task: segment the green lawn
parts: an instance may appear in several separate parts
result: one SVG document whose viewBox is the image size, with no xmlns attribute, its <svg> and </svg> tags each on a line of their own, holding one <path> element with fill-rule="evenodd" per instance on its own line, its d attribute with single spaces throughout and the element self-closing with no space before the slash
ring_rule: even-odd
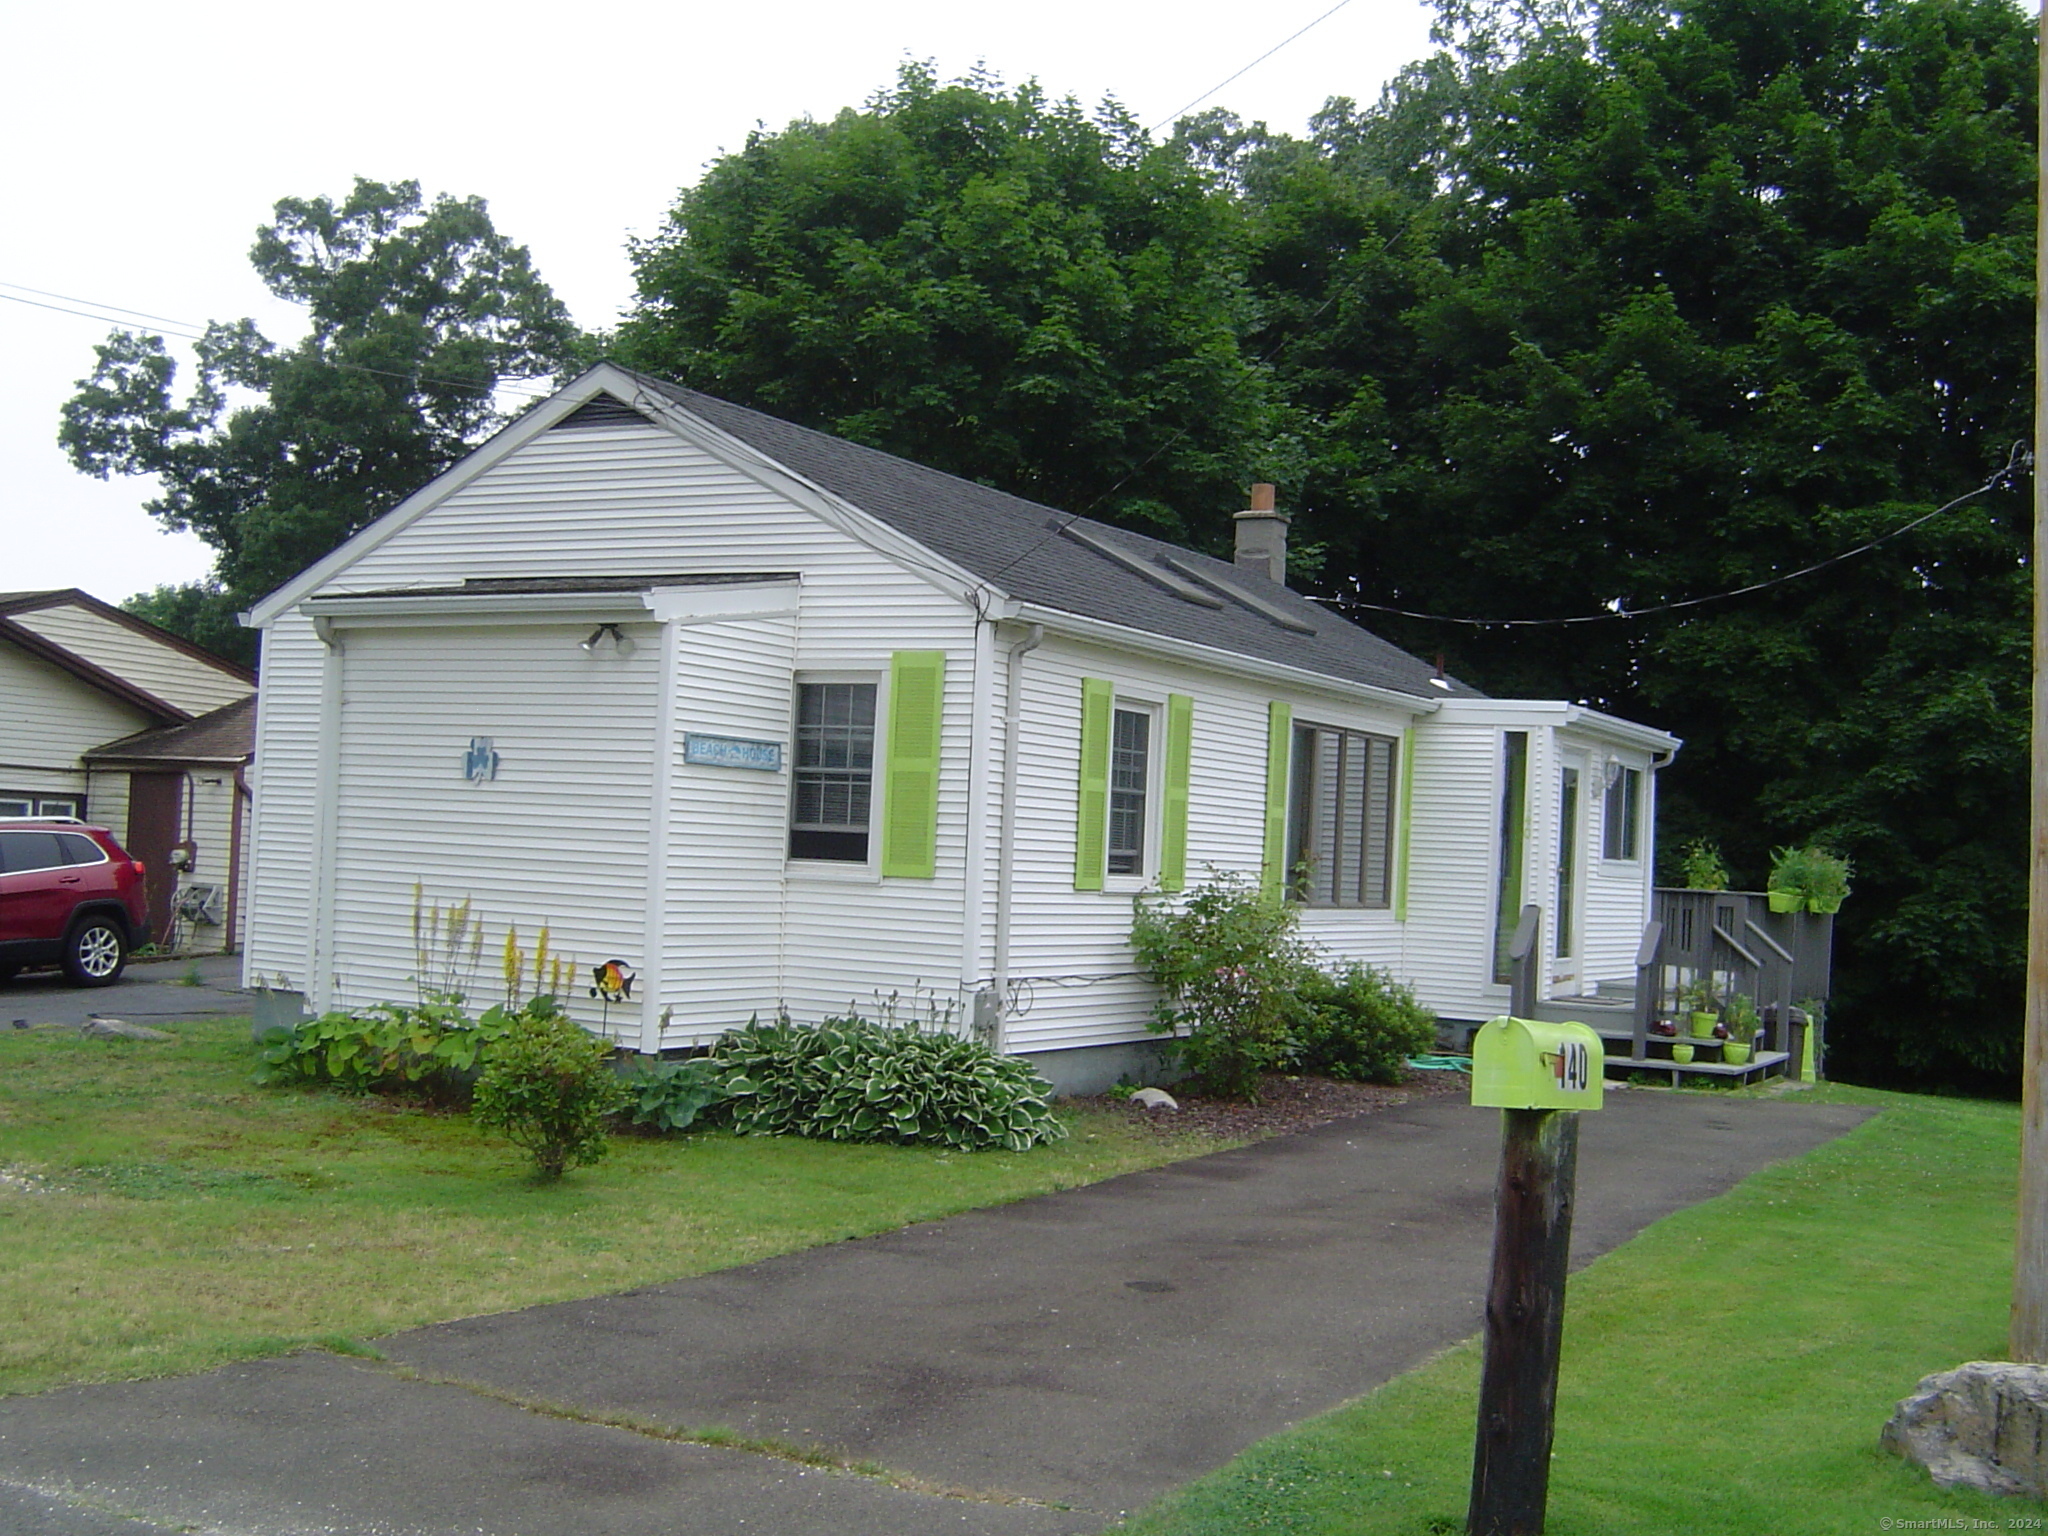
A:
<svg viewBox="0 0 2048 1536">
<path fill-rule="evenodd" d="M 1751 1533 L 1762 1536 L 1880 1531 L 1882 1520 L 1970 1519 L 2036 1522 L 2040 1507 L 1936 1490 L 1923 1471 L 1877 1451 L 1877 1434 L 1892 1408 L 1925 1373 L 2004 1354 L 2012 1255 L 2018 1107 L 1824 1087 L 1825 1098 L 1882 1105 L 1884 1112 L 1842 1140 L 1754 1176 L 1729 1194 L 1668 1218 L 1574 1276 L 1569 1288 L 1548 1525 L 1551 1536 L 1621 1533 Z M 1479 1359 L 1474 1340 L 1361 1400 L 1267 1441 L 1132 1522 L 1142 1536 L 1462 1532 L 1468 1495 Z"/>
<path fill-rule="evenodd" d="M 1071 1139 L 1019 1155 L 855 1146 L 709 1133 L 673 1139 L 619 1138 L 609 1159 L 548 1188 L 533 1185 L 526 1155 L 482 1135 L 466 1118 L 329 1093 L 254 1087 L 246 1020 L 177 1026 L 174 1043 L 101 1042 L 64 1031 L 0 1032 L 0 1394 L 61 1384 L 184 1372 L 317 1342 L 337 1347 L 407 1326 L 645 1285 L 1108 1177 L 1230 1144 L 1193 1137 L 1172 1143 L 1106 1115 L 1071 1117 Z"/>
</svg>

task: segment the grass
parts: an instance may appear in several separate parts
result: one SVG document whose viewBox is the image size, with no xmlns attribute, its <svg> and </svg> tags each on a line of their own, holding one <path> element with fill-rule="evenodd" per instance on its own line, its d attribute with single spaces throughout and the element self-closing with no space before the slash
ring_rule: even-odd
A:
<svg viewBox="0 0 2048 1536">
<path fill-rule="evenodd" d="M 1877 1450 L 1878 1430 L 1923 1374 L 2005 1354 L 2019 1120 L 2017 1106 L 1885 1094 L 1828 1086 L 1819 1097 L 1881 1106 L 1883 1112 L 1843 1139 L 1755 1175 L 1730 1193 L 1659 1222 L 1570 1281 L 1547 1528 L 1552 1536 L 1753 1532 L 1784 1536 L 1907 1528 L 1908 1520 L 1990 1521 L 1980 1529 L 2037 1528 L 2038 1507 L 1936 1488 L 1922 1470 Z M 1266 1441 L 1142 1515 L 1129 1529 L 1144 1536 L 1463 1532 L 1480 1360 L 1473 1340 L 1369 1396 Z"/>
<path fill-rule="evenodd" d="M 167 1043 L 88 1040 L 68 1031 L 0 1031 L 0 1393 L 191 1371 L 310 1345 L 344 1349 L 401 1327 L 646 1285 L 1109 1177 L 1231 1144 L 1198 1137 L 1169 1142 L 1112 1116 L 1074 1114 L 1070 1140 L 1021 1154 L 857 1146 L 709 1133 L 671 1139 L 619 1137 L 608 1160 L 551 1186 L 534 1185 L 527 1156 L 479 1132 L 467 1117 L 331 1093 L 254 1087 L 246 1020 L 173 1025 Z"/>
</svg>

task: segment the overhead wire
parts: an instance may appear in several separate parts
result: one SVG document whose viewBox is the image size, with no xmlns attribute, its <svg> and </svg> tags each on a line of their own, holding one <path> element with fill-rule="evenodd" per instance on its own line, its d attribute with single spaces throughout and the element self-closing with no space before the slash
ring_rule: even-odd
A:
<svg viewBox="0 0 2048 1536">
<path fill-rule="evenodd" d="M 0 291 L 1 299 L 88 319 L 145 334 L 193 342 L 204 340 L 204 332 L 189 323 L 106 303 L 51 292 L 0 280 L 0 290 L 13 289 L 17 292 Z M 414 372 L 383 368 L 331 358 L 304 359 L 339 370 L 364 373 L 482 394 L 508 393 L 529 400 L 547 399 L 550 391 L 522 387 L 535 382 L 534 376 L 511 376 L 489 386 Z M 88 308 L 70 308 L 20 296 L 25 293 L 41 294 L 45 299 L 61 299 L 70 305 L 82 305 Z M 158 321 L 157 326 L 130 326 L 116 317 L 124 315 Z"/>
<path fill-rule="evenodd" d="M 2014 442 L 2005 461 L 1984 483 L 1905 523 L 1856 546 L 1795 570 L 1723 591 L 1634 608 L 1615 606 L 1596 613 L 1559 617 L 1523 618 L 1477 618 L 1421 612 L 1356 599 L 1315 597 L 1310 600 L 1337 608 L 1353 608 L 1416 620 L 1489 628 L 1560 627 L 1638 619 L 1746 596 L 1796 581 L 1870 552 L 1979 497 L 2004 486 L 2029 465 L 2031 456 L 2024 441 Z"/>
<path fill-rule="evenodd" d="M 1176 122 L 1189 111 L 1207 101 L 1249 72 L 1349 5 L 1352 0 L 1339 0 L 1336 4 L 1216 85 L 1195 98 L 1147 130 L 1148 135 Z"/>
</svg>

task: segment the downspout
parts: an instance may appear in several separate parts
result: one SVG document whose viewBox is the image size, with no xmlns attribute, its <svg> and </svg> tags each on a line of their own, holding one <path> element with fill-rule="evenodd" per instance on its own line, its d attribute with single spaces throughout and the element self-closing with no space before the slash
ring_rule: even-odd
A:
<svg viewBox="0 0 2048 1536">
<path fill-rule="evenodd" d="M 233 772 L 230 814 L 230 836 L 225 943 L 224 953 L 234 953 L 238 945 L 238 914 L 241 891 L 241 873 L 244 815 L 252 797 L 244 775 L 249 761 L 245 759 L 236 764 Z"/>
<path fill-rule="evenodd" d="M 1006 1015 L 1009 1007 L 1012 896 L 1015 876 L 1016 806 L 1021 754 L 1020 730 L 1024 657 L 1043 642 L 1043 624 L 1028 623 L 1024 636 L 1009 649 L 1004 716 L 1004 762 L 998 838 L 994 946 L 994 980 L 997 997 L 994 1049 L 1000 1053 L 1007 1051 Z"/>
<path fill-rule="evenodd" d="M 313 616 L 314 631 L 326 650 L 322 665 L 316 773 L 316 826 L 305 991 L 307 1001 L 317 1013 L 326 1011 L 333 1003 L 335 988 L 333 945 L 334 871 L 338 833 L 338 806 L 342 676 L 345 654 L 343 639 L 329 615 Z"/>
<path fill-rule="evenodd" d="M 962 894 L 963 925 L 960 981 L 962 997 L 971 1005 L 983 973 L 981 918 L 986 898 L 988 843 L 988 808 L 995 621 L 977 614 L 969 739 L 968 811 Z"/>
</svg>

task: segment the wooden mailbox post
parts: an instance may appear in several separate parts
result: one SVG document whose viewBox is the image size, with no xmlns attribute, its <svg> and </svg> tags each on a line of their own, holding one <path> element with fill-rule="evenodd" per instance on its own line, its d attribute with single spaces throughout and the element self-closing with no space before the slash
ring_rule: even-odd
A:
<svg viewBox="0 0 2048 1536">
<path fill-rule="evenodd" d="M 1596 1033 L 1583 1024 L 1537 1022 L 1502 1016 L 1483 1026 L 1474 1040 L 1472 1103 L 1503 1110 L 1504 1136 L 1497 1190 L 1493 1265 L 1485 1312 L 1485 1345 L 1467 1529 L 1470 1536 L 1539 1536 L 1544 1528 L 1576 1167 L 1579 1110 L 1600 1108 L 1604 1081 L 1603 1047 Z"/>
</svg>

